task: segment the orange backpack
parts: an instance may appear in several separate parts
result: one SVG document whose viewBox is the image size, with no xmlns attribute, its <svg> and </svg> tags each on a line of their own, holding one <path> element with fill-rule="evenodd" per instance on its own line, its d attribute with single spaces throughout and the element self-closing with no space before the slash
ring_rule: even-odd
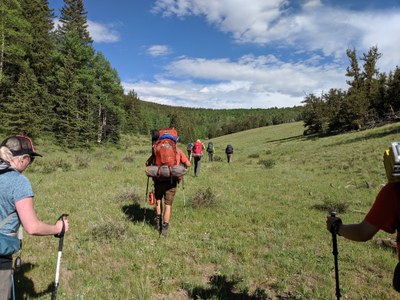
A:
<svg viewBox="0 0 400 300">
<path fill-rule="evenodd" d="M 173 128 L 159 129 L 159 136 L 158 141 L 154 144 L 153 148 L 155 157 L 155 165 L 160 166 L 166 165 L 170 167 L 177 164 L 176 157 L 176 143 L 178 138 L 177 131 Z"/>
<path fill-rule="evenodd" d="M 176 143 L 178 139 L 177 131 L 173 128 L 167 128 L 158 130 L 160 134 L 158 139 L 153 146 L 153 151 L 155 158 L 155 166 L 148 166 L 146 169 L 146 174 L 151 177 L 158 179 L 164 179 L 168 178 L 175 179 L 185 174 L 186 170 L 183 166 L 177 164 L 177 150 Z"/>
</svg>

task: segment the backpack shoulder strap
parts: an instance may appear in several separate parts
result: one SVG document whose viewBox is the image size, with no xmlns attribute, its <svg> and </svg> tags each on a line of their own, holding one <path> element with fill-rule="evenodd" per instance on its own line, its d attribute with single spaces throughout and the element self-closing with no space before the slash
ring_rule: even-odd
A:
<svg viewBox="0 0 400 300">
<path fill-rule="evenodd" d="M 10 214 L 4 219 L 0 222 L 0 228 L 4 226 L 7 222 L 9 220 L 15 215 L 18 213 L 15 210 L 14 212 Z M 22 240 L 23 238 L 23 229 L 21 225 L 20 225 L 17 232 L 12 235 L 14 235 L 18 237 L 18 239 Z"/>
<path fill-rule="evenodd" d="M 0 228 L 2 228 L 15 214 L 16 216 L 16 211 L 14 211 L 14 212 L 10 214 L 4 219 L 0 222 Z"/>
</svg>

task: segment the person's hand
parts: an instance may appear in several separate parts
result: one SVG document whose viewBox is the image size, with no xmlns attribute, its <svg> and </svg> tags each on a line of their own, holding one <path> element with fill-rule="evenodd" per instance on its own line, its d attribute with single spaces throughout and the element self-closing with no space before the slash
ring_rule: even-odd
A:
<svg viewBox="0 0 400 300">
<path fill-rule="evenodd" d="M 55 234 L 55 237 L 62 237 L 66 231 L 67 232 L 69 229 L 69 221 L 65 216 L 58 220 L 57 221 L 55 225 L 57 229 L 58 234 Z"/>
<path fill-rule="evenodd" d="M 340 218 L 331 216 L 327 216 L 326 224 L 327 228 L 328 231 L 332 233 L 337 233 L 338 228 L 335 227 L 339 226 L 341 226 L 339 225 L 343 223 L 342 222 Z"/>
</svg>

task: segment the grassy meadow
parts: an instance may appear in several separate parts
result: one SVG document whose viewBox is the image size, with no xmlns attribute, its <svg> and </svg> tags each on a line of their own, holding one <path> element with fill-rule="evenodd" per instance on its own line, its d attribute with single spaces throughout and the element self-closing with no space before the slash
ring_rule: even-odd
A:
<svg viewBox="0 0 400 300">
<path fill-rule="evenodd" d="M 325 228 L 326 214 L 334 208 L 345 223 L 360 222 L 368 210 L 380 188 L 386 181 L 382 158 L 383 152 L 393 141 L 400 140 L 398 123 L 366 131 L 321 138 L 304 137 L 302 123 L 291 123 L 255 129 L 213 139 L 216 150 L 216 161 L 210 163 L 203 157 L 200 176 L 194 177 L 192 167 L 179 186 L 173 207 L 168 237 L 161 237 L 151 225 L 155 215 L 152 207 L 147 205 L 146 192 L 147 178 L 144 171 L 145 161 L 150 154 L 150 137 L 125 136 L 119 147 L 100 147 L 85 151 L 60 150 L 46 140 L 36 140 L 37 151 L 45 156 L 36 159 L 26 172 L 32 183 L 35 194 L 35 207 L 40 219 L 46 222 L 55 222 L 61 213 L 69 213 L 70 230 L 65 237 L 61 266 L 58 299 L 292 299 L 336 299 L 331 235 Z M 343 299 L 395 299 L 397 294 L 390 285 L 397 258 L 393 248 L 382 246 L 380 240 L 395 237 L 380 231 L 371 242 L 357 243 L 338 237 L 340 286 Z M 25 234 L 23 250 L 21 254 L 23 267 L 16 275 L 16 289 L 23 299 L 49 299 L 55 275 L 58 241 L 55 237 L 33 237 Z M 235 149 L 231 165 L 226 162 L 224 149 L 229 142 Z"/>
</svg>

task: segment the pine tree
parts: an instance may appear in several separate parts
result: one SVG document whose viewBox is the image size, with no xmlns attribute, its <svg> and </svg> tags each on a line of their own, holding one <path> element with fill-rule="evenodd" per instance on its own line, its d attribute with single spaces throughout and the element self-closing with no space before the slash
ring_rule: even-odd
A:
<svg viewBox="0 0 400 300">
<path fill-rule="evenodd" d="M 69 107 L 74 113 L 66 120 L 57 120 L 57 130 L 68 130 L 65 132 L 58 132 L 57 135 L 60 139 L 65 136 L 75 141 L 70 140 L 69 145 L 84 145 L 93 142 L 97 139 L 97 135 L 96 110 L 97 108 L 94 90 L 95 82 L 95 76 L 93 64 L 94 55 L 94 51 L 87 27 L 86 13 L 81 0 L 72 1 L 66 0 L 62 9 L 60 19 L 61 25 L 57 31 L 57 46 L 56 65 L 57 75 L 55 83 L 57 97 L 55 105 L 56 111 L 64 107 Z M 65 90 L 70 87 L 74 87 L 72 91 Z M 57 114 L 58 118 L 63 118 L 63 115 Z M 74 98 L 69 99 L 67 95 Z M 69 83 L 68 80 L 75 80 Z"/>
<path fill-rule="evenodd" d="M 94 60 L 95 80 L 95 93 L 97 109 L 96 120 L 98 125 L 97 130 L 97 142 L 100 143 L 104 140 L 116 142 L 119 140 L 120 124 L 123 117 L 123 112 L 120 106 L 123 98 L 123 92 L 117 72 L 113 69 L 110 64 L 101 53 L 97 53 Z"/>
<path fill-rule="evenodd" d="M 397 113 L 400 109 L 400 68 L 397 66 L 394 72 L 390 72 L 388 80 L 387 86 L 388 85 L 386 97 L 388 105 L 392 108 L 393 111 Z"/>
<path fill-rule="evenodd" d="M 31 70 L 28 68 L 26 72 L 21 74 L 19 80 L 14 88 L 11 89 L 12 93 L 7 98 L 4 104 L 5 110 L 5 117 L 2 123 L 3 131 L 10 135 L 22 132 L 32 137 L 35 137 L 39 135 L 41 130 L 41 116 L 37 114 L 37 110 L 34 108 L 40 105 L 40 95 L 39 91 L 40 89 L 35 76 Z"/>
<path fill-rule="evenodd" d="M 28 32 L 29 24 L 25 19 L 22 13 L 22 9 L 19 0 L 4 0 L 0 2 L 0 100 L 5 98 L 11 93 L 11 89 L 17 82 L 20 74 L 26 71 L 27 65 L 25 58 L 27 49 L 31 43 L 31 37 Z"/>
<path fill-rule="evenodd" d="M 87 46 L 90 46 L 93 42 L 88 31 L 87 16 L 82 0 L 64 0 L 64 5 L 61 10 L 61 18 L 60 16 L 61 27 L 59 28 L 61 32 L 61 36 L 69 32 L 73 32 L 77 33 L 79 40 Z"/>
<path fill-rule="evenodd" d="M 48 85 L 52 77 L 51 77 L 53 69 L 52 58 L 51 60 L 54 50 L 54 35 L 53 31 L 54 27 L 53 21 L 54 17 L 53 11 L 49 9 L 48 2 L 47 0 L 22 0 L 21 3 L 26 20 L 30 23 L 29 32 L 32 38 L 32 42 L 30 46 L 27 50 L 26 58 L 36 77 L 39 85 L 39 90 L 38 90 L 40 102 L 35 108 L 37 114 L 41 116 L 41 130 L 51 131 L 52 119 L 54 119 L 52 107 L 51 96 L 48 90 Z"/>
</svg>

